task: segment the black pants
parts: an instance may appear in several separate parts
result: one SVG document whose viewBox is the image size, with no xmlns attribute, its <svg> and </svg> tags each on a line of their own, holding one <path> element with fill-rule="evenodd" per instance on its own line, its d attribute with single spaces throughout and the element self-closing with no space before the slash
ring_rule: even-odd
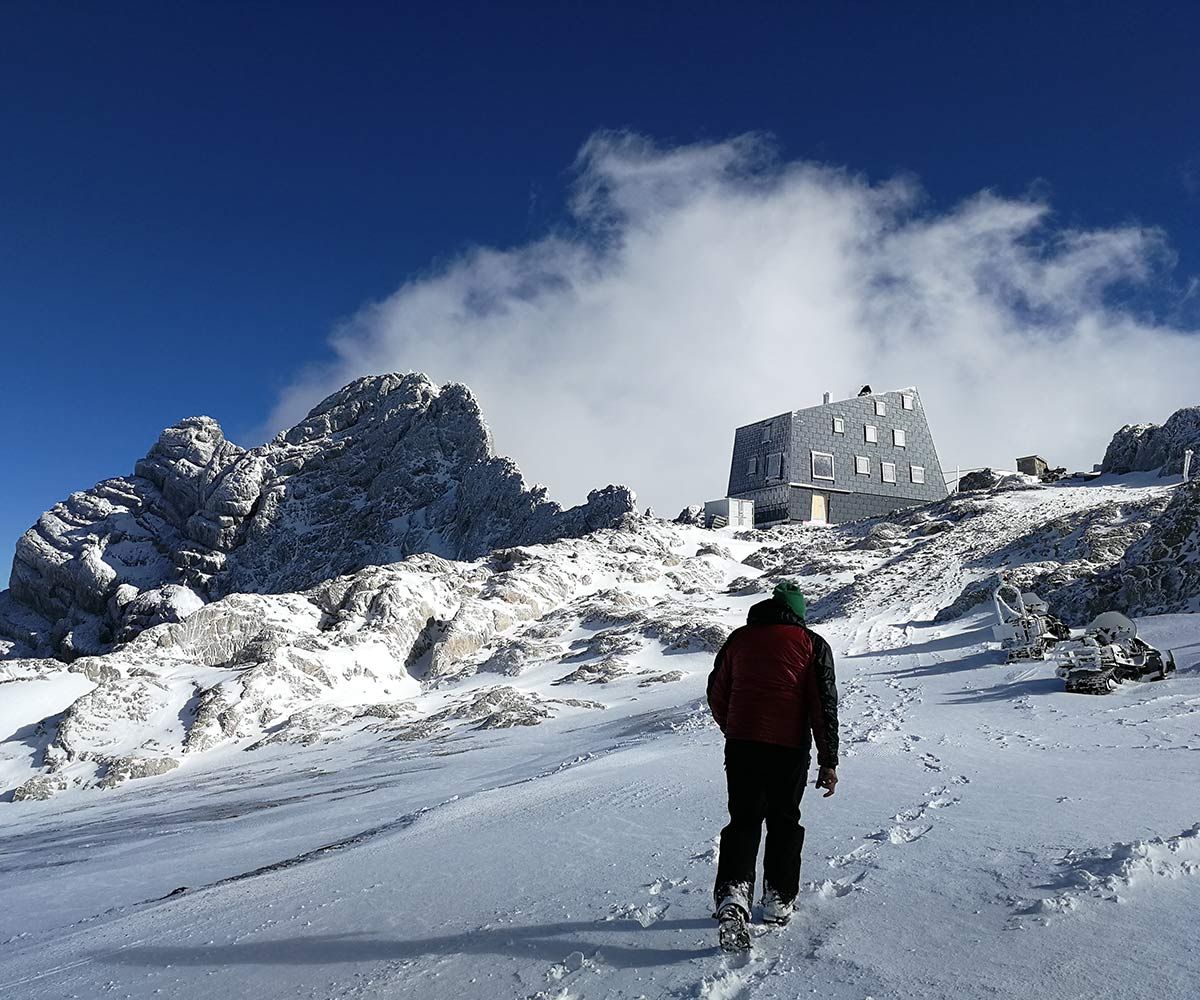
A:
<svg viewBox="0 0 1200 1000">
<path fill-rule="evenodd" d="M 728 886 L 742 882 L 752 899 L 756 873 L 756 863 L 764 819 L 767 830 L 764 860 L 764 884 L 777 892 L 785 902 L 794 899 L 798 892 L 804 829 L 799 823 L 801 798 L 805 787 L 809 765 L 809 751 L 753 741 L 729 739 L 725 747 L 725 767 L 727 775 L 730 822 L 721 832 L 715 894 L 718 904 Z"/>
</svg>

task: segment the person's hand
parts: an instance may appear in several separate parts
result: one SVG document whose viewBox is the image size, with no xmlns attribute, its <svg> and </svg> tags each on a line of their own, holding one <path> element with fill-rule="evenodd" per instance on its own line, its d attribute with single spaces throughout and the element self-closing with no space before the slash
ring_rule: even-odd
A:
<svg viewBox="0 0 1200 1000">
<path fill-rule="evenodd" d="M 820 767 L 815 787 L 827 789 L 823 797 L 830 797 L 834 795 L 838 779 L 835 767 Z"/>
</svg>

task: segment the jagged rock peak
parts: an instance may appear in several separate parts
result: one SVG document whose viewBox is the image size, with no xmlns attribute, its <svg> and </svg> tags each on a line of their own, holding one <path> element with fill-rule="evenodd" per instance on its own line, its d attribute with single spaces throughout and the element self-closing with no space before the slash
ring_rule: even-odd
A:
<svg viewBox="0 0 1200 1000">
<path fill-rule="evenodd" d="M 425 552 L 452 559 L 475 559 L 496 548 L 576 536 L 616 524 L 634 510 L 634 495 L 622 486 L 591 492 L 586 503 L 566 511 L 547 499 L 543 488 L 528 489 L 514 462 L 494 454 L 490 432 L 471 390 L 460 384 L 437 385 L 419 372 L 362 377 L 322 401 L 300 422 L 263 446 L 248 450 L 226 440 L 216 420 L 193 416 L 165 429 L 131 476 L 107 480 L 58 504 L 22 536 L 17 545 L 7 603 L 1 603 L 0 656 L 31 647 L 68 658 L 109 648 L 160 622 L 180 620 L 208 600 L 231 593 L 277 593 L 302 590 L 332 577 Z M 38 617 L 41 629 L 30 629 L 30 613 Z M 12 634 L 7 652 L 1 637 Z"/>
<path fill-rule="evenodd" d="M 1102 471 L 1122 474 L 1139 471 L 1157 471 L 1160 476 L 1179 475 L 1182 471 L 1184 453 L 1189 448 L 1200 454 L 1200 405 L 1178 409 L 1163 425 L 1147 424 L 1126 425 L 1116 432 L 1106 451 L 1101 467 Z"/>
</svg>

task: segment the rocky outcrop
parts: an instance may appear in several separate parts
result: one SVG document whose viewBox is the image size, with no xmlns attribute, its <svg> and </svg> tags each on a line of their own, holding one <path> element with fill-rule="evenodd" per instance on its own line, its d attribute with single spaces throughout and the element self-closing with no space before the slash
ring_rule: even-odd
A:
<svg viewBox="0 0 1200 1000">
<path fill-rule="evenodd" d="M 622 486 L 592 492 L 585 504 L 565 511 L 547 499 L 544 487 L 527 488 L 513 461 L 493 454 L 491 436 L 471 391 L 460 385 L 437 386 L 420 374 L 391 374 L 360 379 L 323 401 L 300 423 L 259 448 L 246 450 L 226 440 L 218 424 L 208 417 L 191 417 L 166 430 L 130 477 L 107 480 L 56 505 L 18 540 L 8 597 L 0 597 L 0 657 L 50 651 L 66 659 L 101 652 L 157 624 L 182 621 L 210 600 L 232 593 L 279 593 L 303 590 L 336 576 L 424 552 L 451 559 L 474 559 L 497 547 L 534 544 L 614 526 L 634 510 L 634 495 Z"/>
<path fill-rule="evenodd" d="M 542 668 L 546 684 L 562 676 L 562 686 L 625 677 L 633 688 L 646 679 L 630 665 L 609 670 L 614 649 L 627 656 L 705 652 L 704 665 L 729 632 L 720 606 L 689 597 L 702 580 L 714 594 L 739 565 L 717 551 L 698 555 L 707 532 L 634 517 L 620 527 L 548 544 L 500 549 L 469 563 L 426 554 L 336 577 L 298 594 L 233 594 L 202 606 L 180 622 L 159 624 L 105 655 L 78 657 L 68 666 L 54 659 L 4 661 L 0 680 L 25 684 L 72 674 L 84 691 L 50 718 L 28 720 L 38 731 L 32 774 L 11 789 L 13 801 L 50 796 L 68 787 L 109 787 L 167 773 L 189 757 L 233 744 L 252 749 L 276 743 L 332 739 L 364 727 L 405 740 L 438 738 L 460 727 L 491 728 L 535 725 L 568 709 L 604 707 L 572 698 L 545 698 L 522 687 L 472 684 L 464 693 L 462 681 L 483 673 L 512 677 Z"/>
<path fill-rule="evenodd" d="M 1122 474 L 1140 471 L 1156 471 L 1160 476 L 1181 475 L 1184 455 L 1187 448 L 1200 453 L 1200 405 L 1177 410 L 1163 425 L 1146 424 L 1128 425 L 1117 431 L 1107 449 L 1101 467 L 1102 472 Z"/>
<path fill-rule="evenodd" d="M 959 493 L 990 489 L 997 485 L 1000 478 L 992 469 L 981 469 L 965 474 L 959 479 L 957 488 Z"/>
<path fill-rule="evenodd" d="M 1082 620 L 1108 610 L 1118 610 L 1130 616 L 1200 611 L 1200 481 L 1194 480 L 1174 489 L 1169 503 L 1129 547 L 1118 562 L 1102 573 L 1076 580 L 1055 597 L 1060 604 L 1077 610 Z"/>
</svg>

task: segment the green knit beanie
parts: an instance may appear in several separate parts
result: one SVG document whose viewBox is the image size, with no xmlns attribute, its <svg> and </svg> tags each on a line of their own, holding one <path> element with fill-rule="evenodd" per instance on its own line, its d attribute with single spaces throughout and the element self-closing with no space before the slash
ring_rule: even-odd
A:
<svg viewBox="0 0 1200 1000">
<path fill-rule="evenodd" d="M 785 580 L 778 583 L 773 591 L 773 598 L 784 602 L 796 616 L 803 619 L 806 614 L 806 600 L 800 588 L 792 581 Z"/>
</svg>

